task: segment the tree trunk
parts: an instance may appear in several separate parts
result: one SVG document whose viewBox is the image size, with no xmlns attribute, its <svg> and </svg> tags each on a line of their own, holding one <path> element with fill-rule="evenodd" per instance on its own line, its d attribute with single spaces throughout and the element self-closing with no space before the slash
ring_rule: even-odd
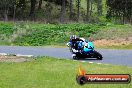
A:
<svg viewBox="0 0 132 88">
<path fill-rule="evenodd" d="M 34 17 L 35 10 L 36 0 L 30 0 L 31 2 L 30 14 L 29 15 L 31 18 Z"/>
<path fill-rule="evenodd" d="M 77 0 L 77 20 L 79 23 L 80 17 L 80 0 Z"/>
<path fill-rule="evenodd" d="M 14 5 L 13 16 L 13 20 L 15 23 L 16 11 L 16 5 Z"/>
<path fill-rule="evenodd" d="M 70 0 L 70 16 L 69 17 L 71 20 L 72 16 L 73 4 L 72 5 L 73 1 L 74 0 Z"/>
<path fill-rule="evenodd" d="M 64 22 L 64 18 L 65 10 L 65 0 L 62 0 L 61 12 L 60 21 L 62 24 Z"/>
<path fill-rule="evenodd" d="M 42 0 L 39 0 L 39 4 L 38 9 L 39 11 L 42 7 Z"/>
<path fill-rule="evenodd" d="M 87 0 L 87 18 L 86 16 L 87 22 L 89 22 L 90 14 L 90 0 Z"/>
<path fill-rule="evenodd" d="M 8 10 L 5 10 L 4 13 L 4 21 L 8 21 Z"/>
<path fill-rule="evenodd" d="M 130 17 L 130 23 L 132 26 L 132 14 Z"/>
<path fill-rule="evenodd" d="M 102 14 L 102 0 L 98 0 L 97 3 L 97 8 L 98 16 L 101 16 Z"/>
<path fill-rule="evenodd" d="M 93 2 L 94 1 L 90 0 L 90 16 L 92 15 L 93 5 L 92 7 Z"/>
</svg>

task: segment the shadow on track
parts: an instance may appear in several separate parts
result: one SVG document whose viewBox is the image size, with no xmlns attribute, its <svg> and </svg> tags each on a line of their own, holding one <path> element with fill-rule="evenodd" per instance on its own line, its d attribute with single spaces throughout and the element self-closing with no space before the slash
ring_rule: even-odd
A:
<svg viewBox="0 0 132 88">
<path fill-rule="evenodd" d="M 86 61 L 101 61 L 101 60 L 94 58 L 84 58 L 86 59 L 82 58 L 75 59 L 69 58 L 72 60 L 74 60 L 83 61 L 81 60 Z"/>
</svg>

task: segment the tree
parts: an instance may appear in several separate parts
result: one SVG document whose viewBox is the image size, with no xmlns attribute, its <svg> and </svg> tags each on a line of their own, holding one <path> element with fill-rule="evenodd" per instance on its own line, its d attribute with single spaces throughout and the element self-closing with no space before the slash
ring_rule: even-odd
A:
<svg viewBox="0 0 132 88">
<path fill-rule="evenodd" d="M 122 19 L 122 22 L 125 23 L 130 23 L 132 19 L 132 7 L 131 9 L 132 4 L 132 0 L 107 0 L 106 2 L 108 3 L 106 3 L 109 9 L 108 10 L 107 14 L 107 18 L 114 18 L 115 20 L 118 19 Z"/>
<path fill-rule="evenodd" d="M 101 16 L 102 14 L 102 0 L 97 0 L 97 8 L 98 16 Z"/>
<path fill-rule="evenodd" d="M 46 7 L 44 11 L 45 16 L 46 14 L 47 23 L 51 23 L 52 21 L 52 12 L 53 8 L 50 2 L 47 2 L 45 6 Z"/>
<path fill-rule="evenodd" d="M 13 21 L 15 21 L 16 13 L 16 8 L 17 4 L 16 6 L 16 0 L 15 1 L 13 8 Z"/>
<path fill-rule="evenodd" d="M 20 7 L 23 11 L 25 9 L 26 1 L 24 0 L 19 0 L 18 7 Z"/>
<path fill-rule="evenodd" d="M 44 1 L 52 2 L 58 5 L 62 5 L 62 2 L 64 1 L 60 0 L 46 0 Z M 65 4 L 68 4 L 68 0 L 65 0 Z"/>
<path fill-rule="evenodd" d="M 8 17 L 10 9 L 13 8 L 14 4 L 14 1 L 10 0 L 1 0 L 0 3 L 0 7 L 2 14 L 4 17 L 4 21 L 8 21 Z"/>
<path fill-rule="evenodd" d="M 38 10 L 42 8 L 42 0 L 39 0 L 39 3 Z"/>
<path fill-rule="evenodd" d="M 90 0 L 87 0 L 87 18 L 86 16 L 87 21 L 89 21 L 90 15 Z"/>
<path fill-rule="evenodd" d="M 90 16 L 92 15 L 93 7 L 93 0 L 90 0 L 90 14 L 89 12 Z"/>
<path fill-rule="evenodd" d="M 30 9 L 30 14 L 29 15 L 31 18 L 31 20 L 33 16 L 34 18 L 35 12 L 36 0 L 30 0 L 31 4 Z"/>
<path fill-rule="evenodd" d="M 80 0 L 77 0 L 77 20 L 79 23 L 80 17 Z"/>
<path fill-rule="evenodd" d="M 60 22 L 63 23 L 64 22 L 64 18 L 65 10 L 65 2 L 67 1 L 63 0 L 62 1 L 61 11 Z"/>
<path fill-rule="evenodd" d="M 19 0 L 17 1 L 17 5 L 16 6 L 14 6 L 14 11 L 16 11 L 17 16 L 19 16 L 19 21 L 20 19 L 23 19 L 24 11 L 26 7 L 26 0 Z M 15 7 L 17 7 L 15 8 Z M 15 9 L 16 9 L 16 10 Z"/>
<path fill-rule="evenodd" d="M 69 17 L 71 20 L 72 16 L 73 4 L 72 5 L 73 1 L 74 0 L 70 0 L 70 16 Z"/>
</svg>

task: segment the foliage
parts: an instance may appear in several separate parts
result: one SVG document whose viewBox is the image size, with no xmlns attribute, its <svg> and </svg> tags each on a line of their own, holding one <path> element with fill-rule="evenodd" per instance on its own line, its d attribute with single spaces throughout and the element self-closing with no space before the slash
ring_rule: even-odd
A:
<svg viewBox="0 0 132 88">
<path fill-rule="evenodd" d="M 70 35 L 75 34 L 81 37 L 89 37 L 92 33 L 96 33 L 100 27 L 101 26 L 94 24 L 96 25 L 88 24 L 68 24 L 58 25 L 54 25 L 48 24 L 50 25 L 42 24 L 36 24 L 38 25 L 29 24 L 29 25 L 33 31 L 32 32 L 32 33 L 21 36 L 23 37 L 19 36 L 17 37 L 19 38 L 15 39 L 14 43 L 18 45 L 30 45 L 34 46 L 49 45 L 58 44 L 62 44 L 66 43 L 69 39 Z"/>
<path fill-rule="evenodd" d="M 75 34 L 80 37 L 84 37 L 87 38 L 91 37 L 93 40 L 104 39 L 112 39 L 119 38 L 117 39 L 123 38 L 128 39 L 126 38 L 131 37 L 132 33 L 131 30 L 132 26 L 128 25 L 116 25 L 108 23 L 106 24 L 103 23 L 99 24 L 55 24 L 51 24 L 33 23 L 15 23 L 10 23 L 0 22 L 0 44 L 5 45 L 14 45 L 31 46 L 35 46 L 52 45 L 65 45 L 65 43 L 69 41 L 69 37 L 74 34 Z"/>
<path fill-rule="evenodd" d="M 86 2 L 86 0 L 82 0 L 78 2 L 77 0 L 73 1 L 72 0 L 71 8 L 72 6 L 71 12 L 73 12 L 69 14 L 70 10 L 70 1 L 68 0 L 64 0 L 64 1 L 60 0 L 12 0 L 3 0 L 1 1 L 0 2 L 0 13 L 3 13 L 1 14 L 0 15 L 0 20 L 4 20 L 6 21 L 11 20 L 16 21 L 14 20 L 19 20 L 21 21 L 26 20 L 43 21 L 49 23 L 55 23 L 53 22 L 59 23 L 61 21 L 60 18 L 65 20 L 63 21 L 66 23 L 73 21 L 71 22 L 77 22 L 80 17 L 80 19 L 81 22 L 85 22 L 86 16 L 86 9 L 85 9 L 87 5 Z M 92 6 L 96 8 L 92 9 L 91 10 L 92 14 L 98 12 L 93 9 L 97 9 L 97 5 L 95 3 L 98 1 L 94 0 L 94 4 L 96 5 Z M 64 14 L 61 10 L 61 7 L 64 7 L 65 13 Z M 63 2 L 65 1 L 65 5 L 65 6 L 62 5 L 62 1 Z M 75 2 L 76 4 L 77 2 L 79 6 L 76 6 Z M 91 16 L 91 18 L 95 18 L 94 16 Z M 95 21 L 93 22 L 99 22 L 97 21 L 99 20 Z M 41 1 L 41 5 L 40 7 L 40 3 Z M 68 17 L 72 15 L 72 17 Z M 7 8 L 4 7 L 7 6 Z M 83 1 L 84 3 L 81 2 Z M 39 6 L 40 8 L 37 7 Z M 76 8 L 79 7 L 78 9 Z M 63 15 L 62 17 L 60 16 Z M 95 20 L 97 19 L 93 19 Z M 50 4 L 47 4 L 48 3 Z M 50 6 L 51 5 L 53 6 Z M 48 10 L 49 9 L 51 10 Z M 92 20 L 91 21 L 92 23 Z"/>
<path fill-rule="evenodd" d="M 75 34 L 81 37 L 87 37 L 87 38 L 92 34 L 97 32 L 100 27 L 104 27 L 96 24 L 92 25 L 94 24 L 55 24 L 57 25 L 51 24 L 46 24 L 30 23 L 15 23 L 17 24 L 9 23 L 5 23 L 1 22 L 0 25 L 0 36 L 1 36 L 0 40 L 9 41 L 15 45 L 29 45 L 36 46 L 49 45 L 58 44 L 62 44 L 66 43 L 69 39 L 69 37 L 73 34 Z"/>
<path fill-rule="evenodd" d="M 131 18 L 132 14 L 132 7 L 131 9 L 132 4 L 132 0 L 107 0 L 107 3 L 106 3 L 109 9 L 107 14 L 107 18 L 112 18 L 110 17 L 118 18 L 122 19 L 123 17 L 123 23 L 125 21 L 130 22 L 131 19 L 132 21 L 132 16 Z"/>
<path fill-rule="evenodd" d="M 0 38 L 1 40 L 3 35 L 7 37 L 8 37 L 12 34 L 14 30 L 13 29 L 13 25 L 14 27 L 13 23 L 6 23 L 0 22 Z"/>
</svg>

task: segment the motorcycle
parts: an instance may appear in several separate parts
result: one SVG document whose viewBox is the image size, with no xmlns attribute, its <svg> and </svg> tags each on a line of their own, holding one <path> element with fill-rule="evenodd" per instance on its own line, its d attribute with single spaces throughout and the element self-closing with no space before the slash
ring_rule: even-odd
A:
<svg viewBox="0 0 132 88">
<path fill-rule="evenodd" d="M 94 46 L 92 42 L 88 41 L 89 42 L 85 42 L 85 45 L 81 43 L 84 43 L 82 42 L 76 43 L 75 46 L 80 47 L 81 47 L 81 49 L 78 49 L 72 46 L 68 43 L 67 42 L 67 46 L 69 46 L 70 51 L 72 54 L 72 58 L 76 60 L 79 59 L 92 58 L 97 58 L 97 60 L 102 60 L 102 58 L 103 58 L 101 54 L 95 50 L 94 51 Z M 83 46 L 84 47 L 82 47 L 82 46 Z"/>
</svg>

